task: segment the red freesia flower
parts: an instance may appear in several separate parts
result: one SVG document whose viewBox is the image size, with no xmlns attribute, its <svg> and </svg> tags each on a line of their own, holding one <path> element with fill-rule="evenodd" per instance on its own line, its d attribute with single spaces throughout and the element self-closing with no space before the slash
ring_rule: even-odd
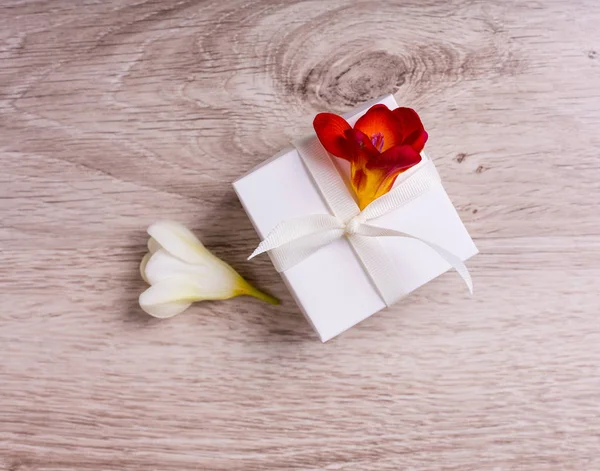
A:
<svg viewBox="0 0 600 471">
<path fill-rule="evenodd" d="M 417 113 L 413 109 L 400 107 L 390 111 L 383 103 L 371 107 L 355 124 L 353 128 L 340 116 L 329 113 L 320 113 L 315 117 L 313 125 L 320 142 L 328 152 L 351 163 L 351 184 L 357 196 L 360 209 L 364 209 L 368 204 L 391 189 L 398 175 L 420 162 L 420 155 L 428 136 Z"/>
</svg>

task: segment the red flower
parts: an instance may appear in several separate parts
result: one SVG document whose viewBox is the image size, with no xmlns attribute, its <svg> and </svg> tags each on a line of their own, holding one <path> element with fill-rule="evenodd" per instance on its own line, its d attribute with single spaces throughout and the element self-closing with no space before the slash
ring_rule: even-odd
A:
<svg viewBox="0 0 600 471">
<path fill-rule="evenodd" d="M 381 103 L 370 108 L 355 124 L 353 129 L 341 116 L 329 113 L 320 113 L 315 117 L 313 125 L 320 142 L 329 153 L 337 157 L 347 160 L 351 163 L 351 184 L 357 196 L 360 209 L 364 209 L 368 204 L 391 189 L 398 175 L 420 162 L 420 155 L 428 136 L 417 113 L 413 109 L 401 107 L 391 110 Z"/>
</svg>

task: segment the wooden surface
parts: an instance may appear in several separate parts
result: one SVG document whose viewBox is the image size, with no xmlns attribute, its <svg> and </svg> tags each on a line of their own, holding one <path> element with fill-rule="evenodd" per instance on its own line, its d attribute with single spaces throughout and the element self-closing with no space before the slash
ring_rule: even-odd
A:
<svg viewBox="0 0 600 471">
<path fill-rule="evenodd" d="M 102 470 L 599 470 L 600 460 L 600 12 L 596 1 L 491 2 L 469 1 L 386 2 L 326 1 L 43 1 L 3 0 L 0 6 L 0 248 L 0 469 L 13 471 Z M 229 183 L 310 129 L 313 114 L 322 110 L 344 111 L 361 102 L 392 91 L 400 103 L 417 108 L 431 136 L 426 148 L 436 162 L 449 193 L 482 253 L 469 263 L 475 282 L 476 297 L 470 299 L 456 274 L 448 274 L 327 344 L 320 344 L 266 258 L 244 261 L 258 241 Z M 257 285 L 283 298 L 277 309 L 248 298 L 200 305 L 169 321 L 152 320 L 137 308 L 137 296 L 144 288 L 137 267 L 145 248 L 145 226 L 160 218 L 177 219 L 195 229 L 207 245 Z"/>
</svg>

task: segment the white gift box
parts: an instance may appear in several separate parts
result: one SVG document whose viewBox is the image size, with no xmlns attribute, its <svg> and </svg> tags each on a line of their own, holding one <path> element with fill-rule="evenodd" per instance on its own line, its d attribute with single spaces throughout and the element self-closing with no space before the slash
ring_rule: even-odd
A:
<svg viewBox="0 0 600 471">
<path fill-rule="evenodd" d="M 302 312 L 324 342 L 332 338 L 384 308 L 386 304 L 350 243 L 344 236 L 325 246 L 280 274 Z M 331 213 L 329 208 L 300 154 L 294 147 L 279 153 L 236 181 L 232 185 L 262 241 L 279 223 L 304 216 Z M 464 261 L 479 253 L 442 185 L 438 184 L 402 206 L 372 221 L 371 225 L 402 231 L 442 247 Z M 386 256 L 395 268 L 394 282 L 401 290 L 402 295 L 406 295 L 450 269 L 451 265 L 427 245 L 416 239 L 400 237 L 377 237 Z M 393 95 L 366 104 L 343 116 L 352 126 L 374 103 L 382 103 L 393 109 L 398 106 Z M 422 152 L 422 162 L 399 176 L 394 186 L 399 185 L 431 160 Z M 348 180 L 349 164 L 343 160 L 330 156 L 342 176 Z M 462 282 L 457 275 L 457 284 Z"/>
</svg>

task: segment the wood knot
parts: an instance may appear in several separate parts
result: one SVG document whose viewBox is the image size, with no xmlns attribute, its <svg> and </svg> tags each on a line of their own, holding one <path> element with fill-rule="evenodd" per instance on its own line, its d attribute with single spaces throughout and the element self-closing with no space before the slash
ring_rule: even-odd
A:
<svg viewBox="0 0 600 471">
<path fill-rule="evenodd" d="M 465 153 L 458 153 L 455 159 L 458 163 L 462 163 L 465 159 L 467 156 L 467 154 Z"/>
<path fill-rule="evenodd" d="M 401 58 L 383 51 L 367 51 L 359 54 L 351 53 L 344 57 L 338 58 L 329 57 L 306 73 L 302 80 L 298 90 L 304 100 L 310 101 L 314 98 L 324 101 L 328 109 L 351 107 L 386 94 L 395 92 L 406 82 L 407 66 Z"/>
</svg>

